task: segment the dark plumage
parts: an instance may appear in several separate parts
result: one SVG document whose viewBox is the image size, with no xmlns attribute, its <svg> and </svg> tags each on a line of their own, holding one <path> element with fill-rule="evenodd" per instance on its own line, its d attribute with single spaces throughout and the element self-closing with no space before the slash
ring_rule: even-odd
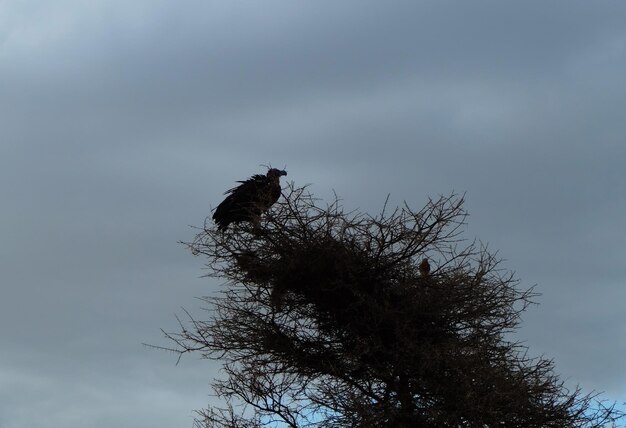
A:
<svg viewBox="0 0 626 428">
<path fill-rule="evenodd" d="M 431 267 L 427 259 L 425 257 L 421 262 L 418 267 L 420 273 L 422 277 L 426 277 L 429 275 Z"/>
<path fill-rule="evenodd" d="M 218 226 L 218 230 L 226 230 L 229 224 L 245 221 L 252 222 L 258 222 L 260 215 L 271 207 L 279 198 L 281 194 L 281 189 L 279 180 L 282 175 L 288 175 L 286 171 L 270 168 L 266 175 L 257 174 L 244 181 L 239 181 L 240 185 L 225 192 L 228 195 L 224 201 L 218 205 L 213 215 L 213 219 Z"/>
</svg>

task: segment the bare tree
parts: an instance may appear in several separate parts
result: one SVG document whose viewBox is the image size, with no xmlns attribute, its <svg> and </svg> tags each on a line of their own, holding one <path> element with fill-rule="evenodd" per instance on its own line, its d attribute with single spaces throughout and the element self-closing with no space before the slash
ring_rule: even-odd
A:
<svg viewBox="0 0 626 428">
<path fill-rule="evenodd" d="M 580 390 L 568 391 L 553 370 L 552 360 L 528 357 L 526 348 L 506 338 L 519 324 L 521 312 L 532 302 L 533 290 L 520 290 L 513 274 L 501 268 L 499 259 L 481 243 L 461 239 L 466 217 L 462 196 L 454 195 L 431 200 L 419 211 L 406 206 L 389 211 L 387 205 L 378 216 L 344 211 L 338 198 L 324 206 L 304 189 L 290 185 L 282 198 L 257 224 L 242 223 L 223 233 L 207 222 L 193 241 L 187 244 L 193 253 L 207 258 L 208 275 L 226 281 L 220 295 L 206 298 L 208 319 L 181 322 L 182 332 L 166 333 L 177 353 L 199 352 L 203 357 L 223 361 L 224 379 L 214 381 L 215 394 L 224 400 L 225 406 L 200 412 L 199 426 L 228 428 L 270 426 L 311 427 L 601 427 L 622 417 L 613 405 L 600 402 L 594 394 L 583 395 Z"/>
</svg>

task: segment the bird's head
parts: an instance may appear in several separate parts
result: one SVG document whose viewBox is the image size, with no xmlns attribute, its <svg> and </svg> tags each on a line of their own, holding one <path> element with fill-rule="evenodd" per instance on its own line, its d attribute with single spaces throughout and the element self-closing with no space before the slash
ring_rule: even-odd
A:
<svg viewBox="0 0 626 428">
<path fill-rule="evenodd" d="M 287 172 L 283 170 L 281 170 L 274 168 L 270 168 L 267 173 L 267 177 L 273 179 L 277 179 L 281 177 L 279 176 L 286 176 L 287 174 Z"/>
</svg>

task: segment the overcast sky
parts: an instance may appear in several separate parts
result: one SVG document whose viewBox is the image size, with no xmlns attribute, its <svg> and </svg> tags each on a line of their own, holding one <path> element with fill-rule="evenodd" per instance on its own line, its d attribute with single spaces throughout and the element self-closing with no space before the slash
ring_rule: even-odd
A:
<svg viewBox="0 0 626 428">
<path fill-rule="evenodd" d="M 0 1 L 0 428 L 192 427 L 193 412 L 210 402 L 208 381 L 217 374 L 217 365 L 188 355 L 176 366 L 176 356 L 142 347 L 142 342 L 167 345 L 159 329 L 174 331 L 181 306 L 201 316 L 199 296 L 212 294 L 217 283 L 203 278 L 203 260 L 191 256 L 177 241 L 194 237 L 189 225 L 200 225 L 235 181 L 265 170 L 260 164 L 285 166 L 296 185 L 311 183 L 314 194 L 327 199 L 335 189 L 348 207 L 376 213 L 390 192 L 392 202 L 421 207 L 429 196 L 465 191 L 469 216 L 466 238 L 478 237 L 498 251 L 526 288 L 537 284 L 540 305 L 527 310 L 520 334 L 533 354 L 551 356 L 567 384 L 605 392 L 604 398 L 626 402 L 626 107 L 626 1 L 595 1 L 301 1 L 21 0 Z"/>
</svg>

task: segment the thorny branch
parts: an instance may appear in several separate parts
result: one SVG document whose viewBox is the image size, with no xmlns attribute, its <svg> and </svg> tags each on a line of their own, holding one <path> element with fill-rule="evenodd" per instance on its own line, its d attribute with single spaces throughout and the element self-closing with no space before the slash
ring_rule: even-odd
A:
<svg viewBox="0 0 626 428">
<path fill-rule="evenodd" d="M 182 332 L 165 334 L 173 343 L 171 350 L 180 354 L 199 352 L 203 357 L 222 360 L 225 379 L 214 381 L 214 390 L 228 405 L 201 412 L 198 424 L 205 427 L 260 427 L 279 423 L 291 427 L 579 427 L 600 428 L 622 416 L 612 405 L 598 402 L 595 394 L 582 395 L 579 389 L 569 392 L 553 371 L 552 360 L 528 357 L 526 348 L 505 338 L 518 327 L 520 316 L 535 295 L 532 289 L 520 290 L 513 274 L 503 269 L 499 258 L 481 243 L 462 239 L 467 213 L 463 210 L 464 197 L 454 194 L 430 200 L 417 212 L 406 204 L 388 213 L 387 201 L 380 214 L 373 216 L 354 211 L 345 212 L 338 198 L 324 206 L 305 189 L 290 185 L 260 224 L 241 223 L 221 233 L 207 220 L 193 241 L 186 244 L 193 253 L 207 258 L 208 276 L 226 281 L 220 295 L 203 298 L 210 314 L 206 320 L 196 320 L 186 311 L 187 321 L 179 321 Z M 433 268 L 427 276 L 420 275 L 418 265 L 423 258 L 429 259 Z"/>
</svg>

